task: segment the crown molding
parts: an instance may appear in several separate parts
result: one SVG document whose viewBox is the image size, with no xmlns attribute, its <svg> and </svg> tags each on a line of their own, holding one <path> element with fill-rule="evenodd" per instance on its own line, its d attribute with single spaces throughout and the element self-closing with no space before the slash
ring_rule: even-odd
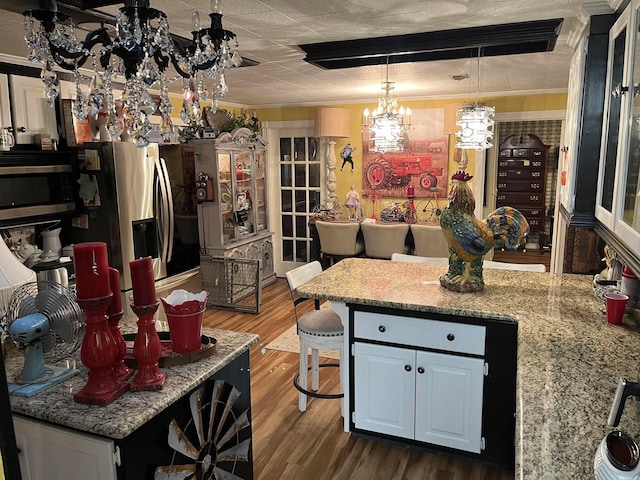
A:
<svg viewBox="0 0 640 480">
<path fill-rule="evenodd" d="M 566 43 L 574 49 L 576 49 L 580 41 L 584 36 L 592 16 L 610 14 L 614 13 L 614 9 L 610 6 L 610 2 L 598 1 L 600 2 L 591 2 L 581 5 L 578 11 L 575 24 L 569 33 Z"/>
</svg>

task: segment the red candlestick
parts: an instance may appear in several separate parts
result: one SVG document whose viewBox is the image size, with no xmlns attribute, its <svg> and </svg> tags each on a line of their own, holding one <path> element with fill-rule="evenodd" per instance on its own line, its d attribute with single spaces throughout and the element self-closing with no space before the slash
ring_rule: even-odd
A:
<svg viewBox="0 0 640 480">
<path fill-rule="evenodd" d="M 155 278 L 152 261 L 151 257 L 146 257 L 129 262 L 130 267 L 133 293 L 133 303 L 139 306 L 149 305 L 157 303 L 155 287 Z"/>
<path fill-rule="evenodd" d="M 130 385 L 130 391 L 136 391 L 157 390 L 162 389 L 166 378 L 166 372 L 159 369 L 158 362 L 161 352 L 162 346 L 156 329 L 154 316 L 160 303 L 156 301 L 154 304 L 144 305 L 140 306 L 135 304 L 131 304 L 132 311 L 140 318 L 137 323 L 138 329 L 134 343 L 133 350 L 133 354 L 138 366 L 138 370 Z"/>
<path fill-rule="evenodd" d="M 108 405 L 127 391 L 129 385 L 116 378 L 114 367 L 117 354 L 117 347 L 107 323 L 106 308 L 110 301 L 110 292 L 108 296 L 99 298 L 87 299 L 77 298 L 78 302 L 86 314 L 86 329 L 81 348 L 81 361 L 89 369 L 87 383 L 83 388 L 74 394 L 74 400 L 79 403 L 102 405 Z"/>
<path fill-rule="evenodd" d="M 113 368 L 115 375 L 118 380 L 123 381 L 129 378 L 133 374 L 133 370 L 126 366 L 124 362 L 124 358 L 126 354 L 126 343 L 119 328 L 119 322 L 123 315 L 120 287 L 120 272 L 116 269 L 109 266 L 109 271 L 110 285 L 112 290 L 113 296 L 106 312 L 108 317 L 108 325 L 116 345 L 117 352 Z"/>
<path fill-rule="evenodd" d="M 111 290 L 109 282 L 107 246 L 105 242 L 86 242 L 73 245 L 74 259 L 74 265 L 76 280 L 77 298 L 82 299 L 91 299 L 107 297 L 111 294 Z"/>
<path fill-rule="evenodd" d="M 120 288 L 120 273 L 116 268 L 109 267 L 109 274 L 110 288 L 113 295 L 111 302 L 108 307 L 106 312 L 108 316 L 115 314 L 121 313 L 123 311 L 122 306 L 122 302 Z"/>
</svg>

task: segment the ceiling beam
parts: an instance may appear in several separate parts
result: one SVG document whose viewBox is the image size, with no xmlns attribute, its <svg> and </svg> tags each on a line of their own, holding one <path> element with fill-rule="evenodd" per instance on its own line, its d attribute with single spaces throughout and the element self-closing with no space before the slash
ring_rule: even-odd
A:
<svg viewBox="0 0 640 480">
<path fill-rule="evenodd" d="M 325 69 L 347 68 L 360 66 L 386 64 L 388 59 L 389 64 L 469 58 L 477 56 L 479 47 L 483 56 L 493 56 L 553 51 L 563 19 L 544 20 L 421 33 L 362 39 L 305 44 L 299 46 L 306 54 L 305 61 Z"/>
</svg>

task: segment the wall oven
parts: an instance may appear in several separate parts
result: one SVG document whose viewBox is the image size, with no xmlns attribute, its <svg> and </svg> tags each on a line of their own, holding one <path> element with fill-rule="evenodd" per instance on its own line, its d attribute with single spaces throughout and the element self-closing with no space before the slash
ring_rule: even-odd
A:
<svg viewBox="0 0 640 480">
<path fill-rule="evenodd" d="M 14 151 L 0 154 L 0 227 L 40 222 L 77 214 L 79 197 L 77 155 L 75 151 L 57 152 L 31 151 Z"/>
</svg>

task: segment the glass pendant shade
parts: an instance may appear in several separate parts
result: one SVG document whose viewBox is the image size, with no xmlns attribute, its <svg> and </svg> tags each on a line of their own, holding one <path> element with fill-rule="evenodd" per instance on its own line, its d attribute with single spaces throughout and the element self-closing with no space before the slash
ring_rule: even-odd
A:
<svg viewBox="0 0 640 480">
<path fill-rule="evenodd" d="M 482 106 L 475 104 L 471 104 L 457 110 L 457 118 L 456 125 L 461 128 L 455 134 L 458 139 L 456 143 L 456 148 L 465 149 L 485 150 L 494 146 L 492 144 L 495 109 L 494 107 Z"/>
</svg>

